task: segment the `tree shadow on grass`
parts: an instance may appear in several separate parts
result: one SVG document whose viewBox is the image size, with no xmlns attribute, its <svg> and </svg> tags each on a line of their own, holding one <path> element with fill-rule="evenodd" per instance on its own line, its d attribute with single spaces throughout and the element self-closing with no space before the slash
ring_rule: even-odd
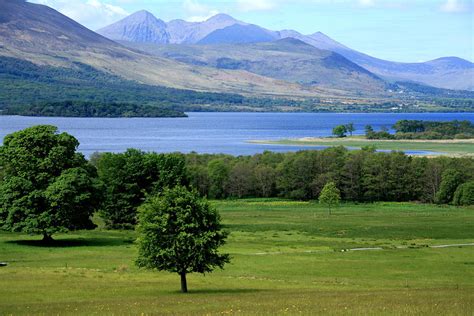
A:
<svg viewBox="0 0 474 316">
<path fill-rule="evenodd" d="M 45 242 L 41 240 L 14 240 L 6 241 L 6 243 L 14 244 L 24 246 L 41 247 L 50 248 L 83 247 L 102 247 L 119 246 L 130 245 L 134 243 L 134 239 L 126 238 L 72 238 L 68 239 L 62 239 Z"/>
<path fill-rule="evenodd" d="M 236 289 L 229 288 L 225 289 L 191 289 L 186 293 L 183 294 L 192 294 L 190 295 L 197 294 L 247 294 L 261 292 L 266 291 L 270 291 L 267 289 L 247 289 L 249 288 L 243 289 L 240 288 Z M 177 291 L 177 293 L 182 293 L 179 291 Z"/>
</svg>

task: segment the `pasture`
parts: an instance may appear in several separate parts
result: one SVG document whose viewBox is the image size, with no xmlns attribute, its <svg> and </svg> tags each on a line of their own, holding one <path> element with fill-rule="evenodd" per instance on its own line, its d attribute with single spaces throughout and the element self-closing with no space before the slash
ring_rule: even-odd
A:
<svg viewBox="0 0 474 316">
<path fill-rule="evenodd" d="M 134 231 L 109 231 L 104 229 L 97 217 L 98 229 L 55 235 L 55 246 L 42 246 L 39 236 L 0 232 L 0 261 L 8 262 L 8 267 L 0 267 L 0 314 L 85 314 L 89 315 L 126 314 L 216 314 L 350 314 L 373 315 L 472 315 L 474 308 L 474 247 L 469 245 L 434 248 L 429 246 L 469 244 L 474 243 L 474 207 L 464 208 L 405 203 L 344 204 L 328 216 L 325 208 L 313 202 L 296 202 L 274 199 L 251 199 L 213 202 L 220 212 L 226 228 L 231 234 L 223 251 L 231 254 L 233 260 L 223 269 L 204 276 L 192 274 L 188 278 L 189 294 L 179 293 L 179 276 L 170 273 L 141 270 L 134 265 L 136 254 Z"/>
</svg>

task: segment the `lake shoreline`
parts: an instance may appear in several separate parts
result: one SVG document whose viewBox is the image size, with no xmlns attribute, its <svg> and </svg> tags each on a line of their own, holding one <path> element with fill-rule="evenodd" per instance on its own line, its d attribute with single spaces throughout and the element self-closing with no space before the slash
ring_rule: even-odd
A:
<svg viewBox="0 0 474 316">
<path fill-rule="evenodd" d="M 377 140 L 367 139 L 360 135 L 341 138 L 329 137 L 304 137 L 292 139 L 266 140 L 251 140 L 247 142 L 254 144 L 269 145 L 305 146 L 309 149 L 313 146 L 324 146 L 329 147 L 342 146 L 354 149 L 360 149 L 366 146 L 373 146 L 377 149 L 383 150 L 406 151 L 419 151 L 419 153 L 416 152 L 408 153 L 409 155 L 430 157 L 442 155 L 452 157 L 474 157 L 474 139 L 431 140 L 406 140 Z M 434 155 L 429 155 L 430 151 Z"/>
</svg>

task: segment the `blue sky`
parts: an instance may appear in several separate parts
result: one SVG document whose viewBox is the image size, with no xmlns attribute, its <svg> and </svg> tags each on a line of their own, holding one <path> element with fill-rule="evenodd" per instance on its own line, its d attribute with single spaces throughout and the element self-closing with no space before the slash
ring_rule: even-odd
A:
<svg viewBox="0 0 474 316">
<path fill-rule="evenodd" d="M 90 28 L 94 30 L 118 20 L 136 11 L 144 9 L 150 11 L 157 17 L 166 21 L 178 18 L 194 21 L 201 21 L 217 13 L 226 13 L 246 22 L 256 24 L 273 30 L 292 29 L 308 34 L 320 31 L 345 45 L 373 56 L 389 60 L 408 62 L 424 61 L 445 56 L 456 56 L 474 61 L 474 5 L 472 0 L 284 0 L 247 0 L 225 1 L 199 0 L 80 0 L 32 0 L 32 2 L 47 4 Z"/>
</svg>

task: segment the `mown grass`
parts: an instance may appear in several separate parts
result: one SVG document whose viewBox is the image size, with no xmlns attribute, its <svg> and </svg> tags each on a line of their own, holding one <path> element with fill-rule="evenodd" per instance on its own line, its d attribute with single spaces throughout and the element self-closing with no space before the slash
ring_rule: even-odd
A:
<svg viewBox="0 0 474 316">
<path fill-rule="evenodd" d="M 419 151 L 432 152 L 444 154 L 448 156 L 474 156 L 474 144 L 471 140 L 463 142 L 462 140 L 451 141 L 447 140 L 443 142 L 417 141 L 413 141 L 405 140 L 401 141 L 393 140 L 369 140 L 354 136 L 355 137 L 339 138 L 303 139 L 285 139 L 273 141 L 252 141 L 256 143 L 307 146 L 325 146 L 329 147 L 336 146 L 343 146 L 353 148 L 361 148 L 367 146 L 375 146 L 376 149 L 383 150 L 406 151 L 410 151 L 414 152 Z"/>
<path fill-rule="evenodd" d="M 98 230 L 79 232 L 56 236 L 56 246 L 44 246 L 38 241 L 40 237 L 8 233 L 0 233 L 0 261 L 7 261 L 10 265 L 0 269 L 0 314 L 199 314 L 370 314 L 472 315 L 474 308 L 474 247 L 429 248 L 428 245 L 474 243 L 474 209 L 404 203 L 354 204 L 341 206 L 329 216 L 324 208 L 315 203 L 295 202 L 273 199 L 251 199 L 213 202 L 221 212 L 226 229 L 231 232 L 228 243 L 223 250 L 232 254 L 232 262 L 225 269 L 205 276 L 193 275 L 189 277 L 190 294 L 179 294 L 179 278 L 175 274 L 138 270 L 133 263 L 136 253 L 135 232 Z M 360 247 L 380 247 L 384 250 L 348 251 L 342 250 Z"/>
</svg>

